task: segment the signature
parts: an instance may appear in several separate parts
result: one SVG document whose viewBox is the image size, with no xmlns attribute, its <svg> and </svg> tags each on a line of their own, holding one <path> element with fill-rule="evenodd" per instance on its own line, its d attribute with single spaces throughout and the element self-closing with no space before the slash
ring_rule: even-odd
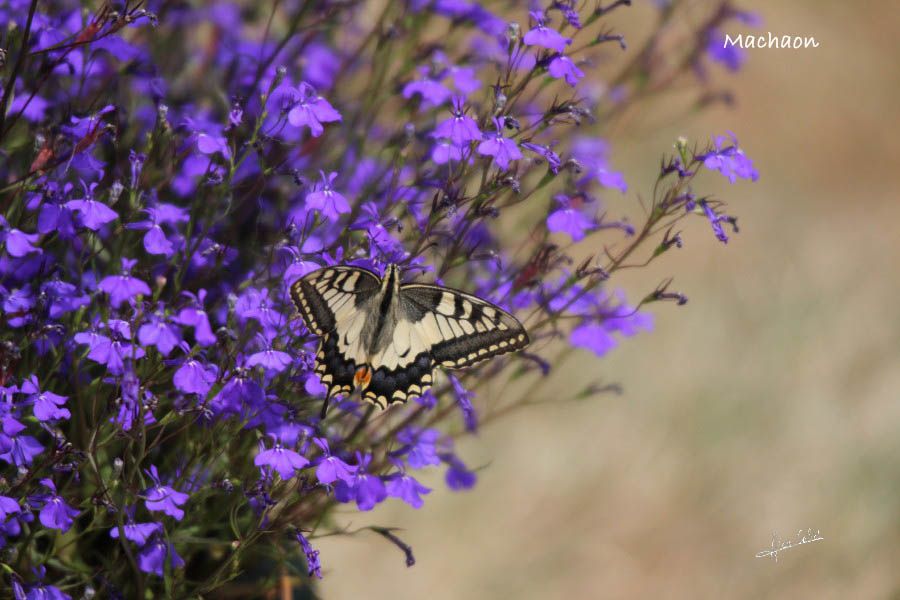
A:
<svg viewBox="0 0 900 600">
<path fill-rule="evenodd" d="M 820 534 L 818 529 L 814 534 L 811 529 L 807 529 L 805 534 L 803 530 L 798 530 L 796 539 L 781 541 L 776 533 L 773 533 L 770 549 L 759 552 L 755 555 L 758 558 L 763 558 L 771 556 L 777 563 L 778 557 L 778 553 L 793 547 L 818 541 L 824 539 Z"/>
</svg>

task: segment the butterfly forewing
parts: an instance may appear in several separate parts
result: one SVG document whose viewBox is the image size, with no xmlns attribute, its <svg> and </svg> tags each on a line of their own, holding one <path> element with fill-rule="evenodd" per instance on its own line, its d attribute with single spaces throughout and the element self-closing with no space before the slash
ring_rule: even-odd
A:
<svg viewBox="0 0 900 600">
<path fill-rule="evenodd" d="M 464 368 L 498 355 L 524 348 L 529 342 L 526 331 L 514 317 L 495 305 L 469 294 L 440 286 L 421 284 L 409 284 L 401 287 L 401 305 L 412 320 L 416 323 L 417 329 L 424 342 L 430 346 L 435 363 L 446 368 Z"/>
<path fill-rule="evenodd" d="M 365 363 L 365 352 L 361 342 L 360 333 L 366 317 L 365 310 L 368 301 L 377 294 L 380 282 L 378 277 L 367 270 L 353 267 L 338 266 L 320 269 L 309 274 L 294 283 L 291 288 L 292 298 L 309 330 L 321 337 L 317 353 L 315 370 L 328 389 L 329 396 L 351 392 L 353 388 L 353 379 L 357 369 Z"/>
</svg>

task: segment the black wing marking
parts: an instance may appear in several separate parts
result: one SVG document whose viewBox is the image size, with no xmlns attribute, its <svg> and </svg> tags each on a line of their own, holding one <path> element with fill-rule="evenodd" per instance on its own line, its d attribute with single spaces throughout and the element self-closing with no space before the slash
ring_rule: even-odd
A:
<svg viewBox="0 0 900 600">
<path fill-rule="evenodd" d="M 430 347 L 435 363 L 446 368 L 464 368 L 498 355 L 522 349 L 529 344 L 528 333 L 515 317 L 493 304 L 461 291 L 434 285 L 420 284 L 408 284 L 401 287 L 401 307 L 408 318 L 416 323 L 416 329 L 423 341 Z"/>
<path fill-rule="evenodd" d="M 384 408 L 391 404 L 406 402 L 423 395 L 432 386 L 434 361 L 430 353 L 426 351 L 419 354 L 409 364 L 393 369 L 389 369 L 383 366 L 375 368 L 370 383 L 363 393 L 363 399 Z"/>
<path fill-rule="evenodd" d="M 354 308 L 376 293 L 380 285 L 380 280 L 374 273 L 362 268 L 343 266 L 321 268 L 306 275 L 291 286 L 291 296 L 308 329 L 320 337 L 334 330 L 337 322 L 336 316 L 341 310 Z"/>
</svg>

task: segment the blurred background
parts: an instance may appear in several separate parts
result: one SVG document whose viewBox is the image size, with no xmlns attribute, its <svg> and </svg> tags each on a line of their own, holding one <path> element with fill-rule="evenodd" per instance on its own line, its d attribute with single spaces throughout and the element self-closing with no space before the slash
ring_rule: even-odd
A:
<svg viewBox="0 0 900 600">
<path fill-rule="evenodd" d="M 408 570 L 400 552 L 374 533 L 317 540 L 326 574 L 320 588 L 324 598 L 707 598 L 900 598 L 900 212 L 900 68 L 900 5 L 886 0 L 866 3 L 760 0 L 742 5 L 763 15 L 762 32 L 816 37 L 821 47 L 803 50 L 750 49 L 744 71 L 733 77 L 718 66 L 710 69 L 717 82 L 734 91 L 737 102 L 661 128 L 652 114 L 629 124 L 628 145 L 614 144 L 613 162 L 632 184 L 627 196 L 609 196 L 611 214 L 633 212 L 639 192 L 648 195 L 660 157 L 680 134 L 698 141 L 731 128 L 761 173 L 760 182 L 731 186 L 719 175 L 705 177 L 698 186 L 728 200 L 742 231 L 723 247 L 700 218 L 686 225 L 684 250 L 671 252 L 649 269 L 617 274 L 616 282 L 636 301 L 668 274 L 676 274 L 674 288 L 690 296 L 687 306 L 652 305 L 656 330 L 627 340 L 602 360 L 583 352 L 558 369 L 546 392 L 597 376 L 621 384 L 624 393 L 522 410 L 462 441 L 460 453 L 470 465 L 483 465 L 477 487 L 466 494 L 447 491 L 437 472 L 422 481 L 435 488 L 421 512 L 392 501 L 365 517 L 347 512 L 352 528 L 371 523 L 400 527 L 399 535 L 414 548 L 417 564 Z M 612 19 L 617 28 L 638 41 L 654 10 L 649 2 L 638 2 Z M 779 553 L 779 562 L 754 556 L 769 547 L 774 533 L 787 540 L 808 527 L 825 539 Z"/>
</svg>

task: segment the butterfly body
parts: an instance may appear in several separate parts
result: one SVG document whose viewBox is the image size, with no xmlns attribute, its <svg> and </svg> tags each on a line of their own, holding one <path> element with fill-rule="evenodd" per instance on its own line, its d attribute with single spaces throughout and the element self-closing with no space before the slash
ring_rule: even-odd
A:
<svg viewBox="0 0 900 600">
<path fill-rule="evenodd" d="M 399 267 L 389 264 L 382 278 L 362 268 L 345 266 L 327 267 L 308 274 L 292 285 L 291 295 L 308 329 L 321 338 L 316 357 L 316 371 L 328 389 L 328 397 L 360 388 L 364 399 L 384 407 L 422 395 L 432 385 L 434 367 L 463 368 L 499 354 L 520 349 L 528 344 L 528 335 L 516 319 L 495 305 L 465 293 L 441 286 L 422 284 L 401 284 Z"/>
</svg>

